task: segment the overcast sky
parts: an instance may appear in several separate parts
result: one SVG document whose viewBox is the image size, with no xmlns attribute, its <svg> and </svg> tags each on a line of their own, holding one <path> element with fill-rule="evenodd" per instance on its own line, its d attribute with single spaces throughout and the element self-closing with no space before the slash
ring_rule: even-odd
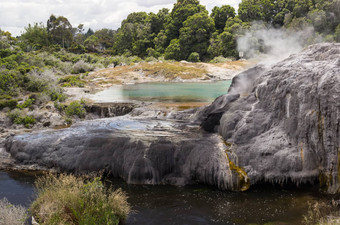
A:
<svg viewBox="0 0 340 225">
<path fill-rule="evenodd" d="M 129 13 L 141 11 L 157 13 L 160 8 L 168 8 L 171 10 L 176 0 L 92 0 L 11 0 L 0 0 L 0 29 L 2 30 L 11 32 L 13 36 L 17 36 L 21 34 L 26 26 L 35 22 L 43 22 L 45 26 L 47 20 L 51 14 L 58 16 L 65 16 L 75 28 L 79 24 L 84 24 L 86 30 L 90 27 L 95 30 L 105 28 L 115 29 L 119 28 L 122 20 L 126 18 Z M 206 6 L 209 11 L 209 13 L 214 6 L 230 5 L 237 9 L 238 4 L 242 0 L 201 0 L 200 3 Z"/>
</svg>

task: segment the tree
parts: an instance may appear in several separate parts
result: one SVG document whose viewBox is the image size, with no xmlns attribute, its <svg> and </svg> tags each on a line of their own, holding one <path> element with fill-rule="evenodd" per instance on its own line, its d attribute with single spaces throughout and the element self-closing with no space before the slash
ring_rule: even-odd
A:
<svg viewBox="0 0 340 225">
<path fill-rule="evenodd" d="M 68 47 L 70 46 L 73 40 L 72 30 L 72 26 L 68 20 L 68 19 L 62 16 L 56 17 L 53 15 L 51 15 L 47 22 L 47 31 L 49 34 L 53 43 L 61 45 L 63 48 Z"/>
<path fill-rule="evenodd" d="M 275 0 L 242 0 L 242 1 L 239 5 L 238 14 L 241 20 L 245 22 L 260 21 L 260 20 L 264 21 L 268 23 L 272 23 L 274 21 L 275 9 Z"/>
<path fill-rule="evenodd" d="M 107 49 L 112 47 L 113 45 L 114 39 L 116 32 L 116 31 L 111 29 L 103 28 L 104 29 L 97 30 L 93 35 L 97 37 L 98 39 L 98 44 L 99 44 L 101 49 Z"/>
<path fill-rule="evenodd" d="M 30 24 L 29 23 L 28 27 L 25 27 L 25 31 L 20 37 L 23 43 L 23 47 L 27 50 L 27 49 L 31 49 L 36 50 L 48 45 L 48 35 L 47 31 L 45 27 L 42 23 L 38 24 L 39 23 L 35 23 L 33 26 Z"/>
<path fill-rule="evenodd" d="M 232 7 L 228 5 L 224 5 L 220 7 L 215 6 L 212 11 L 211 17 L 213 18 L 215 25 L 216 30 L 217 30 L 221 33 L 223 30 L 225 26 L 225 24 L 228 19 L 228 18 L 232 18 L 235 17 L 235 9 Z"/>
<path fill-rule="evenodd" d="M 179 37 L 179 31 L 183 26 L 184 21 L 186 21 L 188 17 L 189 17 L 197 13 L 203 12 L 207 12 L 207 11 L 204 6 L 200 5 L 198 0 L 177 0 L 177 2 L 174 6 L 170 14 L 170 16 L 167 22 L 165 32 L 168 39 L 168 44 L 171 40 Z"/>
<path fill-rule="evenodd" d="M 180 46 L 180 43 L 178 39 L 172 39 L 168 47 L 166 48 L 165 53 L 165 59 L 169 59 L 180 60 L 182 58 L 182 54 Z"/>
<path fill-rule="evenodd" d="M 209 41 L 213 32 L 215 31 L 215 25 L 213 19 L 209 17 L 206 12 L 201 12 L 203 13 L 198 13 L 191 16 L 183 23 L 183 26 L 180 30 L 180 35 L 179 40 L 184 60 L 185 58 L 186 60 L 191 52 L 195 52 L 199 54 L 203 59 L 206 55 L 209 44 Z"/>
</svg>

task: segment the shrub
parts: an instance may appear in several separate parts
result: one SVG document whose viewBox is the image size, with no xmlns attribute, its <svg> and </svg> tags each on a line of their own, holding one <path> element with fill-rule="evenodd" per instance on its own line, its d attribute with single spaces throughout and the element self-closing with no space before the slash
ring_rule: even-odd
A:
<svg viewBox="0 0 340 225">
<path fill-rule="evenodd" d="M 54 107 L 59 111 L 57 112 L 62 113 L 66 108 L 67 107 L 63 104 L 57 101 L 54 101 Z"/>
<path fill-rule="evenodd" d="M 214 58 L 209 62 L 212 63 L 223 63 L 228 62 L 233 60 L 230 58 L 226 58 L 222 56 L 218 56 Z"/>
<path fill-rule="evenodd" d="M 86 114 L 86 111 L 83 104 L 82 104 L 77 101 L 74 101 L 70 103 L 70 105 L 66 107 L 65 112 L 66 116 L 70 117 L 74 116 L 74 115 L 79 117 L 80 118 L 84 118 Z"/>
<path fill-rule="evenodd" d="M 35 99 L 31 98 L 28 99 L 23 103 L 16 106 L 21 109 L 22 109 L 30 107 L 31 105 L 35 103 Z"/>
<path fill-rule="evenodd" d="M 0 100 L 0 110 L 2 110 L 2 109 L 7 107 L 11 109 L 14 109 L 17 105 L 17 100 L 13 99 L 8 99 L 10 100 Z"/>
<path fill-rule="evenodd" d="M 11 119 L 11 122 L 17 124 L 21 124 L 25 126 L 27 128 L 29 128 L 36 123 L 36 119 L 31 116 L 28 116 L 24 115 L 23 111 L 22 111 L 18 109 L 15 109 L 11 111 L 6 115 Z"/>
<path fill-rule="evenodd" d="M 79 61 L 73 65 L 73 69 L 72 69 L 71 73 L 75 74 L 84 73 L 90 71 L 92 71 L 94 69 L 92 65 L 83 61 L 84 60 L 81 60 Z"/>
<path fill-rule="evenodd" d="M 0 225 L 23 225 L 27 217 L 26 209 L 24 207 L 20 206 L 15 206 L 9 203 L 7 199 L 5 198 L 0 200 Z"/>
<path fill-rule="evenodd" d="M 84 181 L 84 178 L 72 176 L 73 175 L 60 175 L 58 176 L 48 175 L 37 179 L 36 183 L 37 193 L 37 198 L 30 207 L 30 210 L 37 221 L 42 225 L 46 224 L 51 225 L 56 224 L 85 224 L 89 225 L 104 224 L 113 224 L 118 225 L 125 220 L 130 210 L 126 195 L 119 189 L 114 191 L 110 188 L 105 188 L 99 177 Z"/>
<path fill-rule="evenodd" d="M 57 80 L 55 74 L 52 70 L 47 70 L 41 71 L 33 70 L 28 74 L 27 78 L 28 76 L 29 81 L 26 86 L 26 90 L 34 92 L 41 92 L 45 90 L 46 89 L 54 88 L 55 85 L 56 87 Z"/>
<path fill-rule="evenodd" d="M 73 86 L 84 87 L 85 82 L 82 79 L 81 81 L 79 74 L 78 76 L 76 75 L 72 75 L 70 76 L 66 76 L 59 79 L 59 84 L 62 84 L 63 87 L 68 87 Z"/>
<path fill-rule="evenodd" d="M 196 52 L 192 52 L 189 56 L 187 60 L 190 62 L 200 62 L 199 55 L 200 54 Z"/>
</svg>

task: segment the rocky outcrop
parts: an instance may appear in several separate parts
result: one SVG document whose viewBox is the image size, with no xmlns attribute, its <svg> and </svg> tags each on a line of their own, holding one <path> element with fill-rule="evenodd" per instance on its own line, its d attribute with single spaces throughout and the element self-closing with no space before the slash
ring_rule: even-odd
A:
<svg viewBox="0 0 340 225">
<path fill-rule="evenodd" d="M 96 171 L 103 171 L 109 173 L 115 177 L 121 177 L 129 183 L 140 184 L 166 184 L 183 185 L 195 183 L 203 183 L 213 185 L 223 189 L 236 190 L 249 188 L 249 180 L 242 172 L 230 162 L 225 153 L 225 147 L 219 135 L 202 132 L 199 127 L 185 125 L 180 123 L 150 119 L 132 118 L 128 116 L 81 122 L 67 129 L 11 136 L 7 141 L 6 148 L 18 164 L 27 165 L 37 164 L 46 168 L 56 168 L 62 171 L 81 173 Z"/>
<path fill-rule="evenodd" d="M 244 169 L 253 184 L 260 182 L 282 183 L 289 182 L 297 184 L 308 182 L 314 183 L 318 182 L 329 193 L 339 192 L 340 166 L 340 49 L 340 44 L 318 44 L 307 48 L 299 54 L 293 55 L 271 67 L 247 71 L 234 79 L 229 94 L 221 97 L 215 101 L 212 105 L 205 109 L 202 127 L 209 131 L 216 130 L 230 146 L 229 151 L 237 157 L 238 166 Z M 232 100 L 228 100 L 237 94 L 241 97 Z M 252 75 L 249 80 L 249 71 Z M 217 114 L 220 120 L 216 119 Z"/>
</svg>

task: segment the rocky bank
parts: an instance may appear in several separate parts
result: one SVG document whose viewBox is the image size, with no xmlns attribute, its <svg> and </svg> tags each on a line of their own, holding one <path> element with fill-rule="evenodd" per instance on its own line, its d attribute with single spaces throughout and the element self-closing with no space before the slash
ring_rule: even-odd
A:
<svg viewBox="0 0 340 225">
<path fill-rule="evenodd" d="M 5 148 L 16 161 L 17 165 L 36 165 L 72 172 L 86 172 L 103 170 L 130 183 L 165 184 L 182 185 L 196 183 L 203 183 L 216 186 L 224 190 L 246 190 L 251 185 L 266 182 L 283 184 L 287 182 L 298 185 L 302 183 L 320 184 L 329 193 L 338 192 L 340 175 L 339 135 L 340 83 L 340 44 L 319 44 L 308 47 L 300 53 L 292 56 L 272 66 L 258 66 L 242 73 L 234 78 L 228 94 L 219 97 L 210 106 L 197 110 L 175 113 L 170 116 L 156 117 L 142 110 L 137 114 L 135 109 L 128 115 L 118 117 L 84 121 L 62 130 L 50 130 L 27 134 L 12 136 L 7 139 Z"/>
</svg>

